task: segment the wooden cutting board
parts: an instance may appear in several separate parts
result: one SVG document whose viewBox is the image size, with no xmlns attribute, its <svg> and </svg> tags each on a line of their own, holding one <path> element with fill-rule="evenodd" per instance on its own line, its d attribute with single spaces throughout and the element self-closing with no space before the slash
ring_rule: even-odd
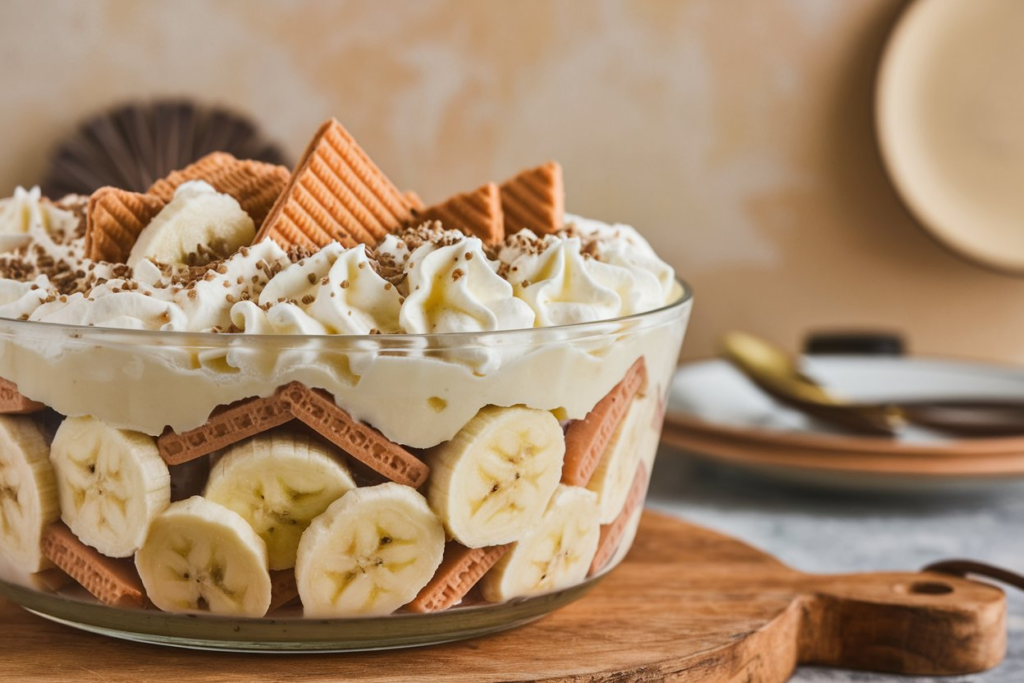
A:
<svg viewBox="0 0 1024 683">
<path fill-rule="evenodd" d="M 584 599 L 532 625 L 476 640 L 418 649 L 342 655 L 299 655 L 277 656 L 195 652 L 118 641 L 69 629 L 28 614 L 9 602 L 0 603 L 0 680 L 32 682 L 81 679 L 112 681 L 311 681 L 315 680 L 488 682 L 529 681 L 678 681 L 706 683 L 770 683 L 787 681 L 798 662 L 916 674 L 963 674 L 991 668 L 1003 658 L 1006 642 L 1004 593 L 993 586 L 938 574 L 890 573 L 825 576 L 801 574 L 760 551 L 728 537 L 668 517 L 647 512 L 634 547 L 626 561 Z"/>
</svg>

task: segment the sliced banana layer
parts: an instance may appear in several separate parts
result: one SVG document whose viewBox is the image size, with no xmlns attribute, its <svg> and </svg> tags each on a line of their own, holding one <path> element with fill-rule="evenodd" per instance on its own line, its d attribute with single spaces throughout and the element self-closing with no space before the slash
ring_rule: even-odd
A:
<svg viewBox="0 0 1024 683">
<path fill-rule="evenodd" d="M 386 483 L 378 486 L 358 488 L 348 492 L 314 520 L 301 538 L 295 570 L 299 594 L 307 617 L 341 617 L 363 615 L 387 615 L 412 600 L 431 579 L 441 562 L 445 543 L 444 529 L 422 496 L 412 488 L 393 483 Z"/>
<path fill-rule="evenodd" d="M 142 258 L 169 265 L 201 265 L 231 255 L 240 247 L 251 244 L 255 236 L 255 224 L 232 196 L 219 193 L 210 185 L 202 181 L 191 181 L 181 185 L 176 191 L 173 199 L 141 232 L 127 259 L 127 265 L 134 267 Z"/>
<path fill-rule="evenodd" d="M 60 510 L 57 486 L 42 428 L 31 417 L 17 416 L 0 416 L 0 552 L 11 566 L 22 572 L 37 572 L 51 565 L 41 552 L 40 543 L 43 531 L 48 525 L 60 517 Z"/>
<path fill-rule="evenodd" d="M 266 543 L 271 570 L 294 568 L 300 538 L 313 519 L 325 511 L 328 506 L 356 485 L 346 464 L 332 455 L 331 450 L 321 442 L 303 434 L 274 431 L 256 437 L 228 449 L 212 469 L 203 496 L 239 513 Z"/>
<path fill-rule="evenodd" d="M 51 447 L 50 458 L 54 468 L 59 492 L 62 519 L 82 542 L 111 557 L 129 557 L 140 547 L 146 537 L 150 522 L 170 504 L 170 477 L 166 463 L 160 456 L 154 438 L 141 433 L 117 429 L 91 417 L 67 418 L 58 429 Z"/>
<path fill-rule="evenodd" d="M 551 412 L 521 407 L 501 408 L 485 407 L 451 440 L 433 449 L 429 461 L 432 470 L 426 493 L 431 506 L 443 521 L 450 536 L 467 547 L 474 548 L 505 544 L 516 540 L 540 518 L 559 481 L 565 452 L 565 445 L 561 425 Z"/>
<path fill-rule="evenodd" d="M 652 423 L 656 401 L 652 395 L 635 398 L 610 440 L 606 450 L 586 487 L 598 496 L 600 524 L 609 524 L 617 518 L 625 503 L 639 463 L 646 458 L 646 451 L 657 445 L 649 436 L 653 431 Z"/>
<path fill-rule="evenodd" d="M 503 602 L 517 597 L 543 594 L 571 586 L 584 580 L 597 549 L 601 528 L 597 520 L 598 506 L 596 495 L 587 489 L 559 484 L 540 521 L 504 555 L 480 582 L 483 597 L 490 602 Z"/>
<path fill-rule="evenodd" d="M 218 504 L 200 497 L 194 497 L 172 504 L 152 522 L 148 536 L 136 555 L 135 562 L 149 598 L 159 609 L 170 612 L 256 617 L 265 615 L 271 603 L 271 581 L 265 544 L 240 515 Z"/>
</svg>

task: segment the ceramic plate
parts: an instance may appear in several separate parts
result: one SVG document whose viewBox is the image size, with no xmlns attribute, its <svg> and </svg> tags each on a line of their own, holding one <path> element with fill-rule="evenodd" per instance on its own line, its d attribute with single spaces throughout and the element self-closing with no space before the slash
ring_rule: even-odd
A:
<svg viewBox="0 0 1024 683">
<path fill-rule="evenodd" d="M 682 366 L 674 377 L 663 441 L 695 453 L 747 469 L 805 482 L 862 489 L 969 489 L 1024 483 L 1024 437 L 959 439 L 922 428 L 906 428 L 894 439 L 851 435 L 770 399 L 725 361 L 709 360 Z M 805 359 L 804 370 L 842 397 L 865 402 L 933 398 L 999 398 L 1024 400 L 1024 371 L 1003 366 L 936 359 L 818 356 Z"/>
<path fill-rule="evenodd" d="M 883 58 L 877 82 L 876 115 L 879 140 L 885 164 L 900 195 L 925 228 L 954 251 L 986 266 L 1024 275 L 1024 124 L 1024 2 L 1009 0 L 917 0 L 909 5 L 893 32 Z"/>
</svg>

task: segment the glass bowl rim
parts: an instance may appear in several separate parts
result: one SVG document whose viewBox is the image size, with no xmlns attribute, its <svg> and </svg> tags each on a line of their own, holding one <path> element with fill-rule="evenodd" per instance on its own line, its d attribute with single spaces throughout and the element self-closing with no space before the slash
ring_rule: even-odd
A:
<svg viewBox="0 0 1024 683">
<path fill-rule="evenodd" d="M 86 342 L 122 338 L 140 343 L 162 343 L 211 347 L 257 345 L 290 346 L 312 341 L 352 344 L 362 348 L 367 344 L 379 346 L 407 346 L 419 348 L 471 346 L 476 339 L 498 339 L 508 343 L 529 339 L 531 335 L 542 336 L 549 335 L 557 339 L 568 341 L 564 336 L 568 332 L 572 338 L 607 335 L 610 330 L 652 319 L 687 307 L 693 301 L 693 290 L 685 280 L 676 277 L 675 281 L 681 289 L 681 295 L 671 302 L 657 308 L 620 317 L 562 325 L 501 330 L 435 333 L 342 334 L 287 334 L 231 333 L 152 330 L 66 324 L 0 317 L 0 336 L 41 335 L 46 336 L 64 333 L 79 342 Z"/>
</svg>

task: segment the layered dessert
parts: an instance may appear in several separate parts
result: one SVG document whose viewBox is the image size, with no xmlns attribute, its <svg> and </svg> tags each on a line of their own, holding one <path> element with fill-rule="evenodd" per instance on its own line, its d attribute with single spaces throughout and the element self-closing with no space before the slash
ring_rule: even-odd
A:
<svg viewBox="0 0 1024 683">
<path fill-rule="evenodd" d="M 551 162 L 431 206 L 395 187 L 340 124 L 332 119 L 319 128 L 295 170 L 216 152 L 158 181 L 144 194 L 106 186 L 87 196 L 49 198 L 21 189 L 0 204 L 0 549 L 8 579 L 73 596 L 77 592 L 118 607 L 250 617 L 296 612 L 318 619 L 426 611 L 506 601 L 560 590 L 607 571 L 625 555 L 636 530 L 661 428 L 665 394 L 686 324 L 690 303 L 673 272 L 634 229 L 566 214 L 560 166 Z"/>
</svg>

